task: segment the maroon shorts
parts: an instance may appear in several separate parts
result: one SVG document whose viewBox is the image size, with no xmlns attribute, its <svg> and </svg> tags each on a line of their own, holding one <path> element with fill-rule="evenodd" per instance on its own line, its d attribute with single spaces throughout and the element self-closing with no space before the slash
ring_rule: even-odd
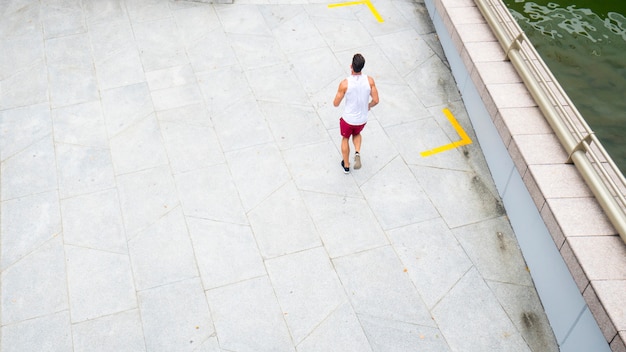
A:
<svg viewBox="0 0 626 352">
<path fill-rule="evenodd" d="M 340 132 L 343 138 L 348 138 L 351 136 L 358 135 L 362 131 L 365 126 L 365 124 L 359 125 L 351 125 L 346 122 L 345 122 L 343 118 L 340 118 Z"/>
</svg>

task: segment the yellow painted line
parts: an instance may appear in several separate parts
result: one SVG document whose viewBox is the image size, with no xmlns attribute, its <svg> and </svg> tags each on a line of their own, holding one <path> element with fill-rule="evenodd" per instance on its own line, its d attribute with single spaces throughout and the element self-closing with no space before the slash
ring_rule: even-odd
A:
<svg viewBox="0 0 626 352">
<path fill-rule="evenodd" d="M 382 23 L 384 21 L 382 17 L 375 8 L 371 2 L 372 1 L 367 0 L 366 3 L 366 4 L 377 20 Z"/>
<path fill-rule="evenodd" d="M 365 1 L 352 1 L 350 2 L 339 3 L 333 4 L 329 4 L 328 6 L 329 8 L 340 7 L 346 6 L 357 5 L 365 4 Z"/>
<path fill-rule="evenodd" d="M 331 8 L 347 6 L 358 5 L 367 5 L 370 10 L 378 21 L 379 22 L 384 22 L 384 21 L 382 17 L 378 12 L 371 2 L 370 0 L 365 0 L 361 1 L 353 1 L 341 3 L 329 4 L 328 7 Z"/>
<path fill-rule="evenodd" d="M 426 157 L 445 151 L 459 147 L 465 145 L 471 144 L 472 142 L 468 135 L 463 129 L 448 108 L 444 108 L 443 111 L 447 118 L 461 138 L 461 140 L 429 150 L 420 153 L 421 157 Z"/>
</svg>

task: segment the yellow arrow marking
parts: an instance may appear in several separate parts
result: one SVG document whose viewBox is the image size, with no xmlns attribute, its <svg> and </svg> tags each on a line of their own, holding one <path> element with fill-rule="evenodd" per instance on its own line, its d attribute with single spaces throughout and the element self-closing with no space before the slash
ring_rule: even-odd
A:
<svg viewBox="0 0 626 352">
<path fill-rule="evenodd" d="M 363 5 L 363 4 L 367 5 L 370 10 L 378 21 L 379 22 L 384 22 L 384 21 L 381 15 L 380 15 L 372 4 L 371 1 L 367 0 L 362 0 L 364 1 L 352 1 L 343 3 L 329 4 L 328 7 L 330 8 L 347 6 L 356 5 Z"/>
<path fill-rule="evenodd" d="M 429 150 L 420 153 L 421 157 L 426 157 L 445 151 L 459 147 L 465 145 L 473 143 L 469 137 L 452 114 L 449 109 L 446 108 L 442 110 L 454 128 L 461 138 L 461 140 Z"/>
</svg>

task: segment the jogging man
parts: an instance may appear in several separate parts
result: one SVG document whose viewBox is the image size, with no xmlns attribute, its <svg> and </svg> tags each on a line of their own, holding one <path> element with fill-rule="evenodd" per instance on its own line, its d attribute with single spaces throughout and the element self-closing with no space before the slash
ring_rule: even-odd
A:
<svg viewBox="0 0 626 352">
<path fill-rule="evenodd" d="M 343 159 L 340 164 L 347 175 L 350 171 L 350 166 L 349 157 L 350 151 L 349 140 L 351 135 L 355 150 L 354 169 L 358 169 L 361 167 L 360 154 L 359 155 L 362 139 L 361 132 L 367 123 L 368 113 L 371 108 L 377 105 L 379 101 L 378 92 L 373 78 L 361 73 L 365 63 L 365 58 L 358 53 L 353 56 L 351 67 L 351 75 L 342 81 L 339 85 L 338 90 L 333 103 L 337 108 L 345 96 L 346 101 L 343 114 L 340 120 L 340 132 L 342 136 L 342 142 L 341 147 Z"/>
</svg>

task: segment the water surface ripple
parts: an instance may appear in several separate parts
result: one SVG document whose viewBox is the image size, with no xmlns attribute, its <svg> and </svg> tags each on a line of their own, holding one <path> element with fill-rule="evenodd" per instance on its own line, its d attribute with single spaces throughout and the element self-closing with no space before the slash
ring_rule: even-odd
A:
<svg viewBox="0 0 626 352">
<path fill-rule="evenodd" d="M 555 2 L 543 1 L 504 0 L 507 6 L 553 73 L 601 141 L 622 172 L 626 173 L 626 53 L 626 2 L 613 2 L 581 0 Z"/>
</svg>

